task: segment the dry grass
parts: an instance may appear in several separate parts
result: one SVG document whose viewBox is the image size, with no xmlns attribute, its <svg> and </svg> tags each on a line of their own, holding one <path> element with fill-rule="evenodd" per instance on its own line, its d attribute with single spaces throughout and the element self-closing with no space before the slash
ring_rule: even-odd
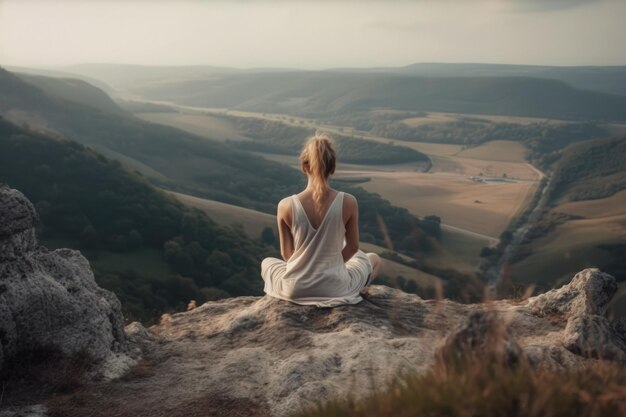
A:
<svg viewBox="0 0 626 417">
<path fill-rule="evenodd" d="M 450 156 L 442 156 L 433 162 L 432 172 L 450 172 L 466 176 L 475 176 L 482 175 L 490 177 L 501 177 L 505 175 L 509 178 L 530 181 L 535 181 L 540 179 L 540 174 L 527 163 L 518 162 L 498 161 L 492 159 L 488 160 Z"/>
<path fill-rule="evenodd" d="M 555 373 L 548 371 L 537 371 L 527 366 L 508 368 L 488 362 L 484 363 L 476 362 L 459 369 L 441 366 L 425 375 L 408 377 L 396 383 L 391 389 L 361 401 L 352 400 L 331 402 L 311 411 L 299 415 L 303 417 L 360 416 L 398 417 L 413 416 L 476 417 L 480 416 L 501 417 L 611 417 L 626 416 L 626 372 L 624 368 L 614 364 L 599 364 L 585 371 Z"/>
<path fill-rule="evenodd" d="M 425 260 L 429 266 L 441 269 L 446 269 L 450 268 L 465 273 L 471 273 L 476 270 L 480 261 L 479 255 L 481 248 L 490 245 L 490 241 L 470 235 L 456 232 L 443 228 L 441 238 L 441 245 L 436 251 L 428 255 Z"/>
<path fill-rule="evenodd" d="M 506 228 L 513 218 L 519 214 L 531 200 L 537 186 L 536 182 L 524 182 L 497 184 L 486 184 L 473 181 L 465 176 L 446 173 L 431 174 L 410 172 L 359 172 L 359 174 L 370 176 L 372 180 L 362 185 L 367 191 L 377 193 L 395 205 L 406 208 L 412 213 L 419 216 L 434 214 L 441 217 L 443 223 L 495 238 Z"/>
<path fill-rule="evenodd" d="M 503 332 L 496 330 L 490 335 L 486 335 L 482 344 L 472 346 L 474 340 L 467 341 L 461 349 L 444 349 L 438 354 L 434 368 L 423 374 L 413 373 L 400 377 L 384 390 L 379 390 L 367 398 L 336 399 L 296 415 L 300 417 L 326 417 L 353 416 L 402 417 L 406 416 L 455 417 L 613 417 L 626 416 L 626 366 L 615 363 L 596 361 L 583 370 L 557 371 L 534 367 L 522 356 L 512 356 L 505 351 Z"/>
<path fill-rule="evenodd" d="M 458 157 L 485 160 L 507 162 L 520 162 L 524 163 L 526 161 L 525 157 L 527 149 L 522 143 L 508 140 L 495 140 L 461 151 L 454 155 Z"/>
<path fill-rule="evenodd" d="M 626 214 L 626 190 L 622 190 L 609 197 L 600 199 L 569 202 L 559 205 L 552 211 L 571 214 L 588 218 L 597 218 L 613 216 L 622 214 Z"/>
<path fill-rule="evenodd" d="M 438 123 L 446 123 L 458 121 L 460 118 L 467 117 L 485 119 L 495 123 L 513 123 L 525 125 L 535 123 L 542 123 L 557 124 L 570 123 L 567 121 L 535 117 L 513 116 L 486 115 L 478 114 L 446 113 L 436 112 L 428 112 L 428 117 L 418 117 L 405 119 L 401 121 L 410 126 L 418 126 L 423 124 Z"/>
</svg>

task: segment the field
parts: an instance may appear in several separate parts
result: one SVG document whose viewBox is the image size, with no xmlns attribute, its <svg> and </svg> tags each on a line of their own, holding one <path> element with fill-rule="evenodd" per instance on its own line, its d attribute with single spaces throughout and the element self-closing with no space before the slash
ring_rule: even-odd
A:
<svg viewBox="0 0 626 417">
<path fill-rule="evenodd" d="M 487 239 L 497 239 L 514 217 L 523 210 L 534 194 L 542 174 L 529 164 L 524 162 L 503 162 L 484 159 L 429 155 L 433 161 L 432 173 L 416 172 L 406 165 L 398 166 L 371 167 L 345 164 L 340 165 L 335 177 L 339 179 L 371 179 L 360 185 L 367 190 L 376 193 L 389 200 L 392 204 L 404 207 L 416 215 L 421 216 L 433 214 L 440 216 L 444 224 L 476 233 Z M 510 146 L 510 141 L 498 141 L 498 144 L 487 143 L 468 151 L 474 151 L 474 155 L 495 158 L 505 153 L 505 148 Z M 294 166 L 299 166 L 297 156 L 259 154 L 269 159 Z M 487 183 L 477 182 L 468 177 L 481 175 L 502 178 L 503 174 L 512 182 Z M 439 147 L 440 152 L 450 151 L 449 147 L 458 147 L 454 145 L 437 145 L 427 144 L 432 149 Z M 516 143 L 521 149 L 517 148 L 517 157 L 522 154 L 523 146 Z M 403 145 L 411 146 L 416 143 L 402 142 Z M 418 149 L 424 153 L 427 149 Z"/>
<path fill-rule="evenodd" d="M 258 238 L 265 227 L 270 227 L 276 232 L 276 221 L 275 216 L 257 211 L 216 201 L 204 199 L 184 194 L 163 190 L 174 196 L 180 201 L 188 206 L 200 209 L 209 217 L 219 224 L 228 225 L 238 224 L 242 225 L 244 230 L 247 235 L 253 238 Z"/>
<path fill-rule="evenodd" d="M 610 197 L 601 199 L 570 202 L 564 203 L 557 206 L 553 211 L 575 215 L 587 218 L 598 218 L 616 216 L 624 213 L 626 209 L 626 190 L 616 193 Z"/>
<path fill-rule="evenodd" d="M 517 124 L 548 123 L 556 124 L 559 123 L 565 123 L 566 121 L 536 117 L 510 116 L 471 114 L 465 114 L 433 112 L 428 112 L 425 117 L 413 117 L 401 120 L 403 123 L 413 127 L 425 124 L 434 123 L 447 123 L 467 119 L 477 119 L 488 120 L 495 123 L 513 123 Z"/>
<path fill-rule="evenodd" d="M 508 162 L 525 162 L 526 149 L 524 145 L 519 142 L 500 140 L 495 140 L 493 141 L 487 142 L 479 146 L 465 149 L 454 155 L 458 157 L 493 161 Z"/>
<path fill-rule="evenodd" d="M 416 215 L 421 216 L 434 214 L 442 218 L 442 223 L 483 235 L 487 238 L 498 238 L 500 234 L 532 197 L 537 183 L 526 181 L 488 184 L 476 181 L 462 175 L 447 173 L 431 173 L 355 171 L 340 171 L 337 176 L 341 179 L 352 175 L 367 176 L 372 179 L 361 186 L 371 192 L 377 193 L 394 204 L 408 209 Z"/>
<path fill-rule="evenodd" d="M 232 122 L 224 118 L 205 114 L 179 113 L 136 113 L 135 116 L 150 122 L 174 127 L 205 138 L 218 141 L 235 140 L 250 140 L 238 134 Z"/>
</svg>

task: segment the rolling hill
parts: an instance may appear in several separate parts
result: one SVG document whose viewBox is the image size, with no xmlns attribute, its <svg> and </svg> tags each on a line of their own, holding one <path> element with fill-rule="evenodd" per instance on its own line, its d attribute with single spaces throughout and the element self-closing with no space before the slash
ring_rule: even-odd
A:
<svg viewBox="0 0 626 417">
<path fill-rule="evenodd" d="M 626 97 L 576 89 L 562 81 L 527 77 L 428 77 L 394 74 L 355 74 L 335 72 L 283 72 L 279 73 L 229 73 L 209 78 L 167 83 L 131 88 L 130 92 L 155 100 L 165 100 L 187 105 L 292 114 L 317 117 L 380 108 L 388 108 L 411 111 L 424 111 L 525 116 L 572 119 L 626 120 Z"/>
<path fill-rule="evenodd" d="M 549 288 L 567 279 L 580 268 L 597 267 L 615 276 L 626 289 L 626 206 L 624 202 L 626 186 L 626 135 L 604 139 L 593 140 L 575 144 L 566 148 L 555 166 L 548 192 L 547 206 L 530 229 L 526 240 L 521 247 L 520 253 L 525 253 L 512 266 L 511 270 L 515 281 L 524 285 L 536 284 L 541 288 Z"/>
<path fill-rule="evenodd" d="M 395 69 L 401 73 L 424 76 L 445 76 L 456 77 L 460 76 L 483 77 L 496 77 L 507 76 L 540 78 L 560 80 L 569 84 L 576 89 L 595 91 L 604 93 L 626 95 L 626 66 L 552 66 L 530 65 L 487 64 L 473 63 L 417 63 Z"/>
<path fill-rule="evenodd" d="M 584 67 L 561 68 L 557 67 L 507 66 L 472 64 L 418 64 L 413 66 L 387 69 L 351 69 L 319 71 L 287 70 L 241 70 L 211 67 L 149 67 L 118 65 L 87 65 L 64 69 L 86 76 L 94 77 L 115 86 L 123 92 L 153 100 L 171 101 L 179 104 L 215 108 L 227 108 L 320 117 L 379 108 L 388 108 L 410 111 L 435 111 L 461 113 L 523 116 L 583 120 L 626 121 L 626 99 L 623 88 L 626 71 L 623 67 L 592 68 Z"/>
<path fill-rule="evenodd" d="M 339 72 L 359 74 L 369 73 L 398 74 L 427 77 L 527 77 L 559 80 L 565 82 L 574 88 L 604 93 L 626 95 L 626 66 L 557 66 L 472 63 L 417 63 L 398 67 L 347 68 L 332 68 L 325 72 Z M 296 70 L 283 68 L 261 68 L 241 69 L 211 66 L 150 66 L 111 64 L 82 64 L 57 68 L 64 74 L 72 73 L 92 80 L 96 79 L 101 80 L 122 91 L 133 86 L 168 82 L 174 80 L 180 81 L 210 77 L 216 74 L 237 73 L 292 72 Z M 55 71 L 48 71 L 40 74 L 54 76 Z"/>
<path fill-rule="evenodd" d="M 117 113 L 123 113 L 123 110 L 102 90 L 85 81 L 80 80 L 73 78 L 53 78 L 42 76 L 27 74 L 18 74 L 19 77 L 26 82 L 37 87 L 47 94 L 53 97 L 58 97 L 68 101 L 92 107 L 100 110 L 104 112 Z"/>
</svg>

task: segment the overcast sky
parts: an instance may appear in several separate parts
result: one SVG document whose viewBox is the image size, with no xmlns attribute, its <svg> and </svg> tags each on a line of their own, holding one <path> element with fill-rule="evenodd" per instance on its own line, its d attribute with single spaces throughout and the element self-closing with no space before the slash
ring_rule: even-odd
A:
<svg viewBox="0 0 626 417">
<path fill-rule="evenodd" d="M 626 65 L 626 0 L 356 0 L 334 1 L 266 0 L 122 1 L 84 0 L 0 0 L 0 65 L 49 66 L 93 62 L 170 65 L 201 64 L 238 67 L 286 67 L 315 69 L 337 67 L 399 66 L 417 62 L 467 62 L 562 65 Z"/>
</svg>

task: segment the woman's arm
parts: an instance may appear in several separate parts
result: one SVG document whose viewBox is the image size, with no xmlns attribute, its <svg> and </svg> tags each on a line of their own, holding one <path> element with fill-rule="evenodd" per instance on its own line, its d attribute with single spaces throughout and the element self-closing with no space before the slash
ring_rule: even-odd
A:
<svg viewBox="0 0 626 417">
<path fill-rule="evenodd" d="M 281 254 L 282 258 L 286 261 L 293 255 L 294 249 L 293 237 L 290 231 L 292 215 L 291 201 L 287 198 L 280 201 L 277 208 L 277 219 Z"/>
<path fill-rule="evenodd" d="M 342 251 L 342 254 L 344 262 L 348 261 L 359 249 L 358 211 L 358 204 L 356 198 L 350 194 L 346 194 L 344 201 L 344 222 L 346 229 L 345 240 L 346 238 L 346 244 Z"/>
</svg>

